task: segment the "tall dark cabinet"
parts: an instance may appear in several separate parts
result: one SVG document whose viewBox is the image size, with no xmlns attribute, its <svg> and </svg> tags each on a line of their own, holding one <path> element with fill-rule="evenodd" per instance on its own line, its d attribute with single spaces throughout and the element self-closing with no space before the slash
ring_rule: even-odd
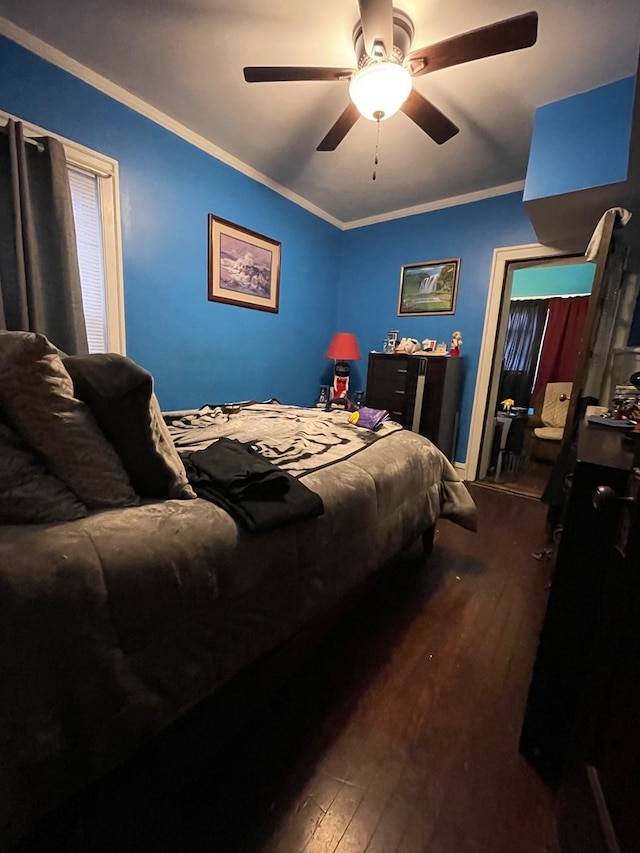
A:
<svg viewBox="0 0 640 853">
<path fill-rule="evenodd" d="M 419 433 L 431 440 L 449 459 L 453 459 L 458 428 L 462 367 L 461 359 L 447 356 L 369 353 L 366 392 L 366 405 L 373 408 L 387 409 L 391 418 L 406 428 Z"/>
<path fill-rule="evenodd" d="M 581 424 L 578 437 L 577 462 L 570 487 L 549 600 L 534 668 L 520 740 L 520 751 L 556 790 L 562 853 L 635 853 L 640 847 L 640 597 L 640 436 L 625 435 L 612 427 Z"/>
</svg>

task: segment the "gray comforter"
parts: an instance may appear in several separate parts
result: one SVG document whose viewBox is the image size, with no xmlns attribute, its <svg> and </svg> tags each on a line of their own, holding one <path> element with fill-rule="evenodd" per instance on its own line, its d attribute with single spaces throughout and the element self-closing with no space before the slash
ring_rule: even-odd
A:
<svg viewBox="0 0 640 853">
<path fill-rule="evenodd" d="M 349 590 L 443 517 L 472 530 L 476 524 L 476 507 L 448 460 L 422 436 L 388 425 L 375 435 L 348 424 L 345 412 L 329 414 L 331 436 L 324 441 L 312 423 L 326 414 L 281 406 L 283 419 L 296 422 L 299 439 L 287 444 L 278 426 L 261 439 L 247 423 L 246 411 L 239 412 L 237 426 L 228 411 L 220 410 L 220 433 L 262 443 L 266 455 L 277 445 L 286 465 L 323 499 L 324 513 L 317 518 L 262 534 L 245 533 L 220 507 L 203 500 L 157 502 L 130 508 L 105 511 L 67 524 L 0 526 L 0 848 L 19 836 L 35 819 L 72 791 L 125 760 L 142 743 L 253 660 L 292 636 L 312 617 L 336 604 Z M 172 427 L 177 445 L 194 446 L 187 434 L 195 423 L 180 418 Z M 336 436 L 346 433 L 346 440 L 336 452 Z M 272 419 L 274 406 L 261 413 Z"/>
</svg>

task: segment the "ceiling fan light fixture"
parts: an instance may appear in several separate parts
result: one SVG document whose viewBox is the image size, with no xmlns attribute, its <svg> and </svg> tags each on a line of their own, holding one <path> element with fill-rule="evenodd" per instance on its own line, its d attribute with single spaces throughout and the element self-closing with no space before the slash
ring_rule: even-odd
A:
<svg viewBox="0 0 640 853">
<path fill-rule="evenodd" d="M 370 120 L 374 121 L 387 119 L 396 113 L 407 99 L 412 89 L 412 81 L 409 72 L 402 66 L 392 61 L 383 61 L 369 64 L 360 70 L 352 77 L 349 87 L 349 96 L 362 116 Z"/>
</svg>

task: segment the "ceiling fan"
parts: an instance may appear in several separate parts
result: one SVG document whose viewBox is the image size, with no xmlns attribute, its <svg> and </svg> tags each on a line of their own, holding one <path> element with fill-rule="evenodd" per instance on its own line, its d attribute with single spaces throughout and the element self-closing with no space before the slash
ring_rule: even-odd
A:
<svg viewBox="0 0 640 853">
<path fill-rule="evenodd" d="M 439 70 L 483 58 L 526 48 L 536 44 L 538 15 L 533 11 L 457 35 L 426 47 L 410 51 L 414 30 L 412 21 L 405 13 L 393 8 L 392 0 L 358 0 L 361 18 L 354 30 L 353 39 L 358 68 L 274 66 L 244 67 L 244 77 L 247 82 L 312 81 L 349 82 L 350 102 L 317 147 L 317 151 L 334 151 L 361 115 L 378 122 L 401 110 L 438 144 L 442 144 L 459 132 L 457 126 L 413 87 L 412 79 Z"/>
</svg>

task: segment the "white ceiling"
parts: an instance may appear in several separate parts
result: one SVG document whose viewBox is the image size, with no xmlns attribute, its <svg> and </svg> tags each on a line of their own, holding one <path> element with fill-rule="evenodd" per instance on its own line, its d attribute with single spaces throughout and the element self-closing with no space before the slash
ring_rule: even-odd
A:
<svg viewBox="0 0 640 853">
<path fill-rule="evenodd" d="M 412 18 L 416 29 L 412 49 L 533 9 L 539 13 L 539 39 L 533 48 L 485 59 L 414 79 L 414 86 L 460 127 L 459 134 L 439 147 L 401 112 L 381 124 L 380 159 L 375 183 L 372 179 L 376 125 L 361 118 L 334 152 L 316 152 L 315 148 L 346 105 L 348 97 L 346 82 L 298 82 L 246 84 L 242 72 L 244 65 L 303 65 L 356 66 L 351 34 L 359 16 L 356 0 L 67 0 L 0 0 L 1 16 L 151 105 L 242 163 L 342 223 L 352 223 L 517 183 L 525 177 L 535 107 L 636 74 L 640 36 L 640 2 L 636 0 L 398 0 L 398 7 Z"/>
</svg>

